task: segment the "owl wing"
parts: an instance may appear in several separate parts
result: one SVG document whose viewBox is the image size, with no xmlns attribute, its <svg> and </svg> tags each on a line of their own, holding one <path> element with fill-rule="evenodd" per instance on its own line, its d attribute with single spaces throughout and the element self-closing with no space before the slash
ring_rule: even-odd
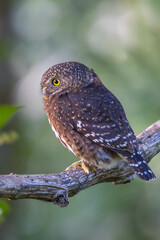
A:
<svg viewBox="0 0 160 240">
<path fill-rule="evenodd" d="M 85 88 L 80 89 L 76 91 L 70 92 L 62 96 L 60 102 L 61 113 L 63 116 L 63 120 L 69 124 L 75 132 L 76 131 L 100 146 L 106 148 L 115 152 L 121 155 L 126 158 L 136 174 L 142 179 L 148 181 L 155 178 L 155 175 L 141 156 L 138 151 L 138 143 L 135 135 L 129 124 L 122 106 L 116 97 L 107 89 L 101 84 L 97 85 L 93 84 Z"/>
<path fill-rule="evenodd" d="M 82 89 L 68 93 L 64 99 L 64 101 L 61 106 L 62 107 L 62 111 L 65 116 L 66 120 L 70 125 L 73 129 L 100 146 L 105 147 L 119 153 L 124 152 L 128 152 L 133 153 L 138 148 L 137 141 L 133 131 L 130 126 L 126 117 L 125 113 L 121 104 L 115 96 L 107 89 L 101 84 L 95 86 L 93 85 Z"/>
</svg>

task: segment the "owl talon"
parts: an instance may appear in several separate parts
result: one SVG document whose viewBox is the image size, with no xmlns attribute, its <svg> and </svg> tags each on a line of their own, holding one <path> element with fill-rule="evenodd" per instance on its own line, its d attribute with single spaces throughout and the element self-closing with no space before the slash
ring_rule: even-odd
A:
<svg viewBox="0 0 160 240">
<path fill-rule="evenodd" d="M 90 170 L 89 172 L 89 169 L 84 162 L 85 161 L 79 160 L 81 161 L 78 161 L 74 163 L 65 169 L 67 170 L 67 171 L 73 168 L 80 167 L 83 169 L 86 174 L 89 174 Z"/>
</svg>

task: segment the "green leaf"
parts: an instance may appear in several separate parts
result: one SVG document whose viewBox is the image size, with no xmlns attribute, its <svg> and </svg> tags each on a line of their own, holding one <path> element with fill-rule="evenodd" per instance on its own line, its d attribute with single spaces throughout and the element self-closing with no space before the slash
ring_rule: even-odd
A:
<svg viewBox="0 0 160 240">
<path fill-rule="evenodd" d="M 21 108 L 23 107 L 18 106 L 2 105 L 0 105 L 0 128 L 2 128 L 10 118 L 11 118 L 15 111 L 16 111 Z"/>
<path fill-rule="evenodd" d="M 6 216 L 10 211 L 10 207 L 8 203 L 6 201 L 2 200 L 0 200 L 0 223 L 3 221 Z"/>
</svg>

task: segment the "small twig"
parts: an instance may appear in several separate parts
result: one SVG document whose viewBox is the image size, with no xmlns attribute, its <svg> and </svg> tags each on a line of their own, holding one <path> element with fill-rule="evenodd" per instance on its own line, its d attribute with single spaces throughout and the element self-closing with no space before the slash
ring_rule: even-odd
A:
<svg viewBox="0 0 160 240">
<path fill-rule="evenodd" d="M 0 175 L 0 198 L 8 198 L 12 200 L 19 199 L 29 199 L 27 198 L 49 201 L 62 207 L 69 205 L 69 197 L 73 196 L 82 190 L 90 187 L 96 184 L 103 182 L 114 182 L 115 184 L 128 182 L 136 177 L 132 169 L 129 165 L 125 160 L 121 160 L 114 168 L 109 169 L 99 170 L 93 173 L 86 174 L 80 167 L 73 168 L 67 171 L 64 171 L 60 173 L 54 174 L 25 175 L 10 174 L 8 175 Z M 157 154 L 160 152 L 160 120 L 153 124 L 137 136 L 141 153 L 145 160 L 148 162 Z"/>
</svg>

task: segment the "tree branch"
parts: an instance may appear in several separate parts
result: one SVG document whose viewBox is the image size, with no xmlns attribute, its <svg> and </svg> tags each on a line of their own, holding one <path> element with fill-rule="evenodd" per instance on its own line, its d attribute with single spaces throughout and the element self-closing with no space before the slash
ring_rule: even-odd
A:
<svg viewBox="0 0 160 240">
<path fill-rule="evenodd" d="M 80 191 L 102 182 L 114 182 L 115 184 L 128 182 L 136 177 L 132 169 L 129 165 L 125 160 L 120 160 L 114 168 L 108 169 L 98 170 L 94 172 L 87 174 L 79 167 L 73 168 L 72 169 L 55 174 L 26 175 L 8 174 L 10 175 L 0 175 L 0 198 L 8 198 L 12 200 L 19 199 L 29 199 L 27 198 L 49 201 L 62 207 L 69 205 L 69 197 L 72 197 Z M 153 124 L 137 136 L 141 153 L 145 160 L 148 162 L 158 153 L 160 152 L 160 120 Z"/>
</svg>

